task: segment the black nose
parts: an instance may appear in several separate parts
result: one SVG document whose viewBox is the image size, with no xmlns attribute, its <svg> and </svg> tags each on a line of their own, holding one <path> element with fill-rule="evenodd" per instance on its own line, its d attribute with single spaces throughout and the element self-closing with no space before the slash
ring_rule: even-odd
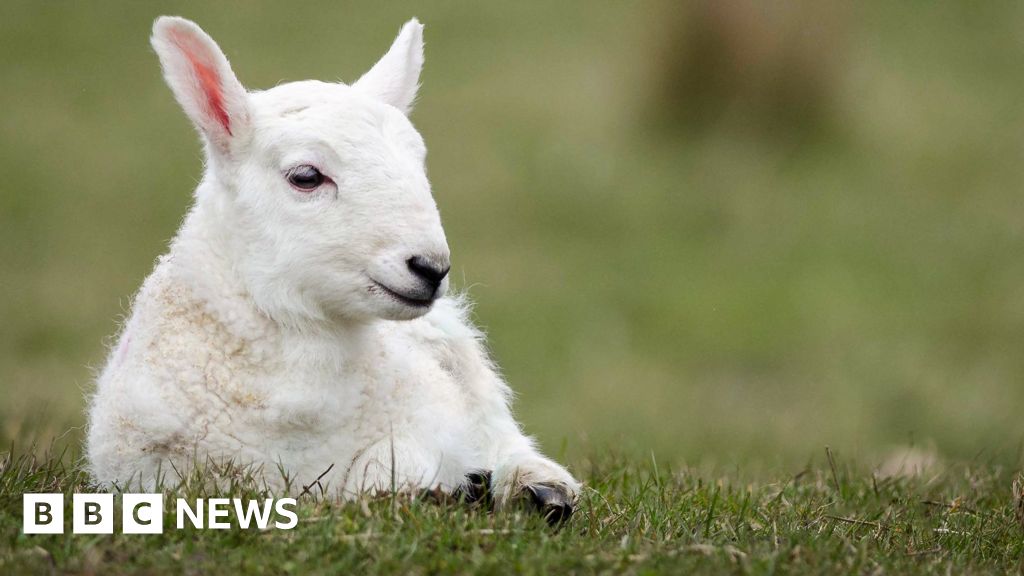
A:
<svg viewBox="0 0 1024 576">
<path fill-rule="evenodd" d="M 436 290 L 449 271 L 450 266 L 446 264 L 442 266 L 438 263 L 432 260 L 422 256 L 415 256 L 407 260 L 407 264 L 410 270 L 418 277 L 430 285 Z"/>
</svg>

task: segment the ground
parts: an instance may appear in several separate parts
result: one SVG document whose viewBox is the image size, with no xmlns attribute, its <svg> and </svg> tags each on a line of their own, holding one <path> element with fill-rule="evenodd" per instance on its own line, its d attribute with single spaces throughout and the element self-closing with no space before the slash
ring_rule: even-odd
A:
<svg viewBox="0 0 1024 576">
<path fill-rule="evenodd" d="M 276 574 L 475 573 L 740 573 L 744 574 L 897 573 L 1006 573 L 1018 569 L 1024 545 L 1011 494 L 1013 471 L 984 461 L 938 464 L 916 476 L 880 477 L 878 473 L 825 451 L 792 473 L 748 480 L 743 470 L 710 470 L 670 467 L 651 459 L 628 459 L 608 453 L 577 462 L 575 468 L 587 484 L 577 514 L 559 529 L 551 529 L 535 515 L 522 510 L 495 514 L 462 503 L 383 495 L 345 504 L 318 496 L 316 487 L 299 499 L 299 525 L 293 530 L 167 530 L 158 536 L 21 535 L 21 494 L 25 492 L 73 492 L 90 490 L 79 468 L 58 457 L 16 455 L 0 459 L 0 571 L 7 573 L 192 574 L 235 572 Z M 217 491 L 220 495 L 261 498 L 244 470 Z M 170 491 L 171 496 L 200 497 L 207 493 L 193 479 Z M 164 526 L 174 524 L 169 511 Z"/>
</svg>

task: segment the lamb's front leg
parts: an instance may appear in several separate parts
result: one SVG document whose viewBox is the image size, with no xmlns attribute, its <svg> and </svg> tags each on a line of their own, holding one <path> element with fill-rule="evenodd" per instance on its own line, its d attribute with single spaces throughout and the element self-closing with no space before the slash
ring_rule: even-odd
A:
<svg viewBox="0 0 1024 576">
<path fill-rule="evenodd" d="M 512 416 L 506 401 L 506 386 L 495 373 L 490 372 L 488 387 L 491 393 L 482 395 L 480 409 L 479 428 L 482 433 L 477 437 L 485 442 L 484 450 L 491 469 L 490 488 L 496 510 L 518 503 L 524 503 L 536 507 L 552 525 L 568 520 L 574 509 L 582 485 L 562 466 L 541 454 L 531 439 L 524 435 Z"/>
<path fill-rule="evenodd" d="M 360 451 L 344 466 L 338 467 L 332 479 L 334 485 L 341 489 L 343 497 L 351 497 L 363 493 L 407 492 L 412 493 L 422 490 L 438 490 L 449 493 L 457 490 L 465 481 L 465 470 L 458 462 L 440 457 L 430 448 L 413 438 L 397 436 L 379 441 Z"/>
<path fill-rule="evenodd" d="M 572 514 L 581 485 L 565 468 L 540 454 L 533 441 L 522 433 L 509 408 L 511 392 L 496 370 L 482 344 L 483 337 L 467 319 L 465 307 L 451 300 L 441 300 L 434 314 L 427 317 L 443 335 L 444 345 L 436 345 L 442 362 L 460 383 L 475 417 L 471 442 L 481 457 L 479 474 L 471 474 L 463 491 L 472 494 L 479 492 L 480 485 L 489 472 L 490 490 L 496 510 L 507 507 L 516 502 L 525 502 L 536 506 L 552 524 L 564 521 Z"/>
<path fill-rule="evenodd" d="M 500 509 L 516 502 L 524 502 L 537 508 L 551 525 L 555 525 L 567 520 L 574 511 L 581 485 L 564 467 L 540 454 L 533 445 L 516 427 L 516 431 L 510 431 L 503 437 L 497 439 L 500 444 L 497 451 L 496 465 L 492 474 L 492 488 L 495 500 L 495 508 Z"/>
</svg>

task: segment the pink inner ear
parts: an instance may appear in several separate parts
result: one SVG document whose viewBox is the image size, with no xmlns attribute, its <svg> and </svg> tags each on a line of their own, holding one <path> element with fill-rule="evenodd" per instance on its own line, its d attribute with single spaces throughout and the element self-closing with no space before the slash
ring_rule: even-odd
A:
<svg viewBox="0 0 1024 576">
<path fill-rule="evenodd" d="M 232 135 L 230 120 L 224 105 L 223 91 L 221 86 L 220 77 L 213 65 L 209 63 L 212 59 L 208 49 L 190 37 L 176 32 L 172 33 L 173 41 L 188 59 L 193 69 L 195 75 L 201 85 L 201 89 L 206 99 L 209 112 L 221 124 L 228 134 Z"/>
</svg>

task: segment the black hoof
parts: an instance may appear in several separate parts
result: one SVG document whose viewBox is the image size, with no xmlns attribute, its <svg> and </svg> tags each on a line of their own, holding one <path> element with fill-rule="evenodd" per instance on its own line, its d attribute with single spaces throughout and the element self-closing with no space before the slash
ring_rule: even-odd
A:
<svg viewBox="0 0 1024 576">
<path fill-rule="evenodd" d="M 575 500 L 566 489 L 542 484 L 526 485 L 525 490 L 534 506 L 543 516 L 550 526 L 559 526 L 570 518 L 574 510 Z"/>
<path fill-rule="evenodd" d="M 491 471 L 480 471 L 470 473 L 466 475 L 466 482 L 456 491 L 456 497 L 464 502 L 471 504 L 476 504 L 481 503 L 489 506 L 492 502 L 491 481 Z"/>
</svg>

